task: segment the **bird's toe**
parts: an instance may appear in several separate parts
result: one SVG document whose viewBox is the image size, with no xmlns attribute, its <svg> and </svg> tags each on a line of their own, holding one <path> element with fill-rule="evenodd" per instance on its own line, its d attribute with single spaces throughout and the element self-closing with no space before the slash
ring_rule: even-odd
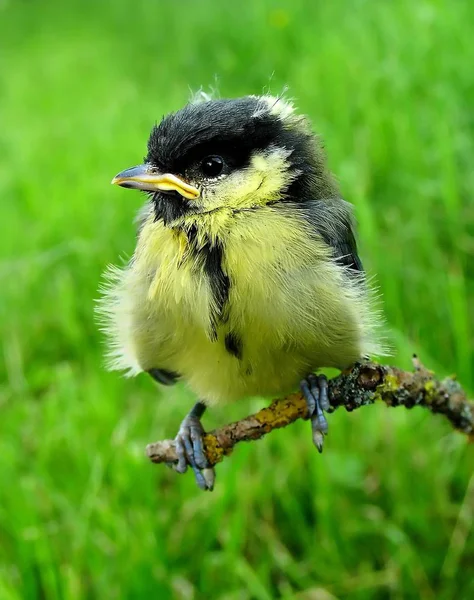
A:
<svg viewBox="0 0 474 600">
<path fill-rule="evenodd" d="M 324 437 L 328 432 L 328 423 L 324 413 L 330 406 L 328 392 L 328 382 L 326 376 L 310 374 L 307 378 L 301 381 L 300 388 L 307 403 L 308 409 L 308 417 L 311 421 L 312 433 L 313 442 L 317 448 L 319 452 L 322 452 L 324 443 Z"/>
</svg>

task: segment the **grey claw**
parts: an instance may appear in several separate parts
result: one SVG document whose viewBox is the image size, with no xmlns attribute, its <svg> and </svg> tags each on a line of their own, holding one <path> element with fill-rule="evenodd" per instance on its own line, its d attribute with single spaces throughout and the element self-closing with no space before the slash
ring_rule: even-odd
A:
<svg viewBox="0 0 474 600">
<path fill-rule="evenodd" d="M 206 483 L 207 488 L 206 489 L 210 491 L 212 491 L 214 487 L 215 481 L 215 472 L 214 468 L 210 467 L 202 469 L 202 474 Z"/>
<path fill-rule="evenodd" d="M 317 449 L 318 449 L 319 453 L 322 453 L 323 449 L 324 441 L 324 435 L 321 431 L 317 430 L 313 430 L 313 442 Z"/>
<path fill-rule="evenodd" d="M 300 386 L 302 392 L 306 400 L 308 408 L 308 415 L 311 420 L 312 432 L 313 441 L 319 452 L 323 451 L 324 438 L 328 431 L 328 423 L 324 413 L 330 406 L 328 394 L 328 385 L 327 378 L 323 375 L 317 376 L 311 373 L 306 379 L 301 381 Z"/>
</svg>

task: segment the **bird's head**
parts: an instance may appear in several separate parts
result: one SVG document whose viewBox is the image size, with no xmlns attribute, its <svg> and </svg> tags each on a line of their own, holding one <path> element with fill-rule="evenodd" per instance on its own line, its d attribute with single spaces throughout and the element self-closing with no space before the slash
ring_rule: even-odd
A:
<svg viewBox="0 0 474 600">
<path fill-rule="evenodd" d="M 249 96 L 237 99 L 210 100 L 189 104 L 177 112 L 169 115 L 153 128 L 148 143 L 148 152 L 143 164 L 123 171 L 114 178 L 112 183 L 129 188 L 143 190 L 151 195 L 157 219 L 162 219 L 166 225 L 173 226 L 192 215 L 204 214 L 224 209 L 233 212 L 256 208 L 281 201 L 300 202 L 337 196 L 336 186 L 326 166 L 324 153 L 306 118 L 296 113 L 291 103 L 271 96 Z"/>
</svg>

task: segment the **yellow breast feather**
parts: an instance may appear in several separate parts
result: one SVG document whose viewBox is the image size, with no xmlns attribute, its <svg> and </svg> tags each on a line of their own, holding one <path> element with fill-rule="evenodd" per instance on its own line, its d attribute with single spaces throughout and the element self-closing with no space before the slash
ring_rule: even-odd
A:
<svg viewBox="0 0 474 600">
<path fill-rule="evenodd" d="M 114 273 L 115 280 L 107 295 L 108 328 L 112 338 L 112 368 L 127 368 L 131 374 L 153 368 L 165 368 L 180 373 L 196 393 L 212 403 L 246 395 L 281 393 L 295 387 L 305 372 L 321 366 L 343 367 L 365 354 L 375 351 L 378 343 L 373 335 L 373 311 L 365 288 L 357 278 L 350 279 L 340 265 L 332 259 L 330 249 L 297 214 L 267 206 L 231 214 L 227 210 L 195 218 L 188 225 L 197 231 L 192 248 L 187 233 L 167 228 L 150 216 L 142 229 L 134 258 L 126 269 Z M 223 266 L 230 283 L 225 312 L 215 331 L 212 330 L 213 296 L 210 283 L 203 270 L 199 250 L 203 248 L 208 235 L 221 239 L 223 247 Z"/>
</svg>

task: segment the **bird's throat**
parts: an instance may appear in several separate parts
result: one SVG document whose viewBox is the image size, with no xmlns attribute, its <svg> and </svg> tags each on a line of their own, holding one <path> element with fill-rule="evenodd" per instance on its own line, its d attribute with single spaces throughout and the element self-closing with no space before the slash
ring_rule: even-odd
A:
<svg viewBox="0 0 474 600">
<path fill-rule="evenodd" d="M 177 192 L 164 193 L 160 192 L 152 195 L 152 200 L 155 218 L 155 221 L 163 221 L 165 226 L 169 226 L 176 222 L 180 221 L 188 215 L 193 213 L 194 209 L 188 200 L 184 198 Z"/>
</svg>

